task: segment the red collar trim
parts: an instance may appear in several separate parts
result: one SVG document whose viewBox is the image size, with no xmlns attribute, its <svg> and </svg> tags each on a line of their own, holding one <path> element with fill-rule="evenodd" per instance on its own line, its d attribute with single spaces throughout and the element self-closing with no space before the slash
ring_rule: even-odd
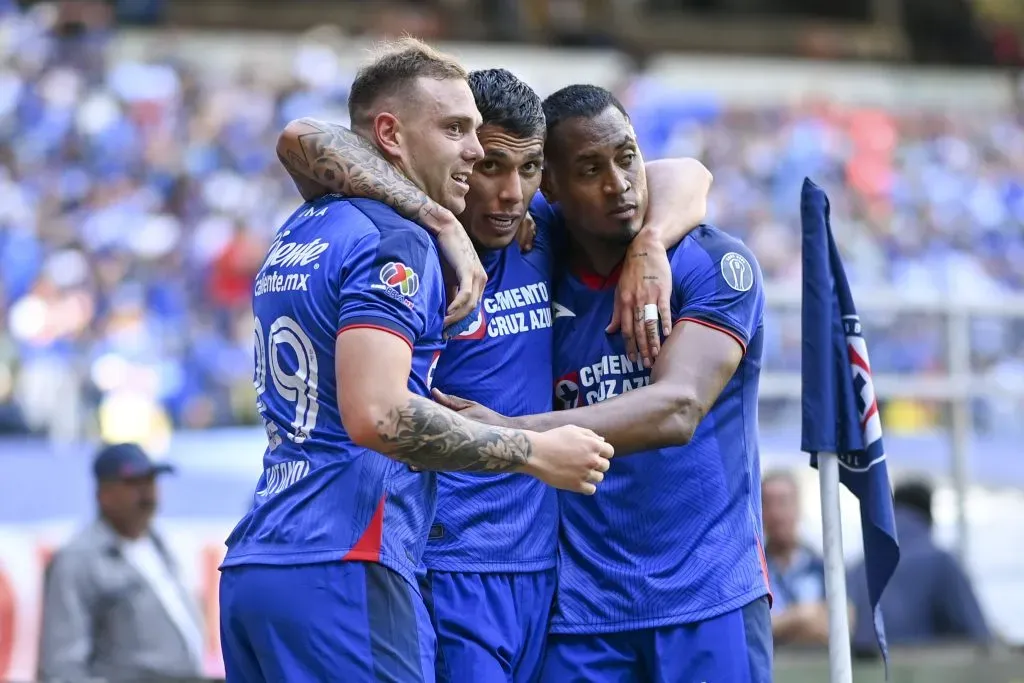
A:
<svg viewBox="0 0 1024 683">
<path fill-rule="evenodd" d="M 579 267 L 572 269 L 573 275 L 579 279 L 585 287 L 595 290 L 601 290 L 614 287 L 618 284 L 623 266 L 624 261 L 620 261 L 607 276 L 602 275 L 587 268 Z"/>
</svg>

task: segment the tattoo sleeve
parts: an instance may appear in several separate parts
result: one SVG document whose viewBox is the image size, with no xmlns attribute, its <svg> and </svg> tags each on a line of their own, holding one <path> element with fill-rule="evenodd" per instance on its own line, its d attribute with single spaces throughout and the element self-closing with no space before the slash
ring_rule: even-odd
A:
<svg viewBox="0 0 1024 683">
<path fill-rule="evenodd" d="M 384 159 L 372 144 L 359 135 L 342 126 L 309 119 L 301 119 L 297 124 L 304 131 L 294 135 L 299 149 L 290 149 L 278 155 L 281 162 L 290 173 L 316 181 L 328 191 L 349 196 L 374 199 L 387 204 L 403 216 L 432 229 L 442 208 L 390 163 Z"/>
<path fill-rule="evenodd" d="M 532 445 L 525 432 L 519 430 L 488 426 L 465 419 L 429 400 L 419 397 L 412 397 L 405 406 L 392 408 L 377 425 L 378 434 L 392 456 L 407 464 L 423 470 L 477 472 L 510 472 L 526 464 L 532 454 Z"/>
</svg>

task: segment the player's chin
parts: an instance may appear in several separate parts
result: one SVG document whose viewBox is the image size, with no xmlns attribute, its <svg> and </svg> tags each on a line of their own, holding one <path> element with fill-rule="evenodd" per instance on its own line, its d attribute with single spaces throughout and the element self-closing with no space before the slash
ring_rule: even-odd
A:
<svg viewBox="0 0 1024 683">
<path fill-rule="evenodd" d="M 642 218 L 635 218 L 629 220 L 617 221 L 615 232 L 620 240 L 623 244 L 629 244 L 640 232 L 642 228 Z"/>
<path fill-rule="evenodd" d="M 468 193 L 468 184 L 457 182 L 452 180 L 445 189 L 443 205 L 456 215 L 460 215 L 466 208 L 466 197 Z"/>
<path fill-rule="evenodd" d="M 466 207 L 465 195 L 460 195 L 452 193 L 446 193 L 443 201 L 441 202 L 443 206 L 457 216 L 463 213 Z"/>
<path fill-rule="evenodd" d="M 634 221 L 615 221 L 600 223 L 600 232 L 593 233 L 595 237 L 599 237 L 608 244 L 629 245 L 640 231 L 640 225 L 634 225 Z"/>
<path fill-rule="evenodd" d="M 515 240 L 518 230 L 518 222 L 513 229 L 501 229 L 494 227 L 487 219 L 478 219 L 474 224 L 472 232 L 472 236 L 475 243 L 481 247 L 488 250 L 499 250 L 503 249 L 509 245 Z"/>
</svg>

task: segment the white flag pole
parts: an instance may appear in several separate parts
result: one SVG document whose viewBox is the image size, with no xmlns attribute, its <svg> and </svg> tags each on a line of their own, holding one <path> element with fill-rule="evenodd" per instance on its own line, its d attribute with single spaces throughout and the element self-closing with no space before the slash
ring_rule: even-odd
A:
<svg viewBox="0 0 1024 683">
<path fill-rule="evenodd" d="M 839 490 L 840 486 L 838 457 L 833 453 L 818 453 L 818 465 L 821 500 L 826 599 L 828 607 L 830 683 L 853 683 L 850 631 L 842 534 Z"/>
</svg>

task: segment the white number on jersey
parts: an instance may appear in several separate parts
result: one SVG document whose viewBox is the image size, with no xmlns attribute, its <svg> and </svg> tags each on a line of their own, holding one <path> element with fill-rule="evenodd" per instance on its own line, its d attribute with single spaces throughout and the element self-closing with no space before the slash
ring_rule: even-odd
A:
<svg viewBox="0 0 1024 683">
<path fill-rule="evenodd" d="M 273 384 L 278 394 L 287 401 L 295 405 L 295 414 L 290 431 L 286 433 L 289 439 L 298 444 L 303 443 L 315 426 L 318 412 L 318 362 L 313 343 L 295 320 L 287 316 L 282 316 L 273 322 L 268 331 L 269 343 L 265 340 L 262 325 L 259 319 L 255 318 L 255 376 L 254 383 L 258 397 L 262 397 L 267 389 L 266 377 L 268 365 Z M 279 352 L 282 345 L 289 347 L 296 357 L 297 367 L 295 373 L 289 373 L 280 365 Z M 262 413 L 267 407 L 260 398 L 257 405 Z"/>
</svg>

